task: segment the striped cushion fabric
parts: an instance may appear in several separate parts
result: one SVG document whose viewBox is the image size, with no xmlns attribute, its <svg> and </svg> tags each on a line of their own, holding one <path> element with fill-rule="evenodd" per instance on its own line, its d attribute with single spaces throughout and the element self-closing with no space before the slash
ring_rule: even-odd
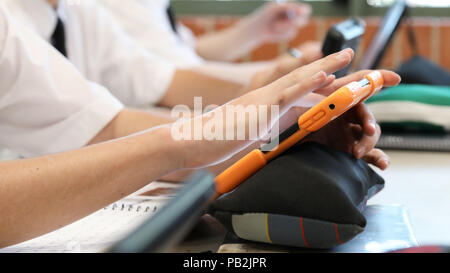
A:
<svg viewBox="0 0 450 273">
<path fill-rule="evenodd" d="M 411 84 L 402 84 L 396 87 L 388 88 L 366 101 L 368 105 L 380 124 L 389 131 L 415 131 L 438 132 L 450 132 L 450 87 L 442 86 L 434 86 Z"/>
<path fill-rule="evenodd" d="M 365 162 L 356 159 L 350 155 L 316 143 L 307 143 L 296 146 L 266 166 L 231 193 L 223 196 L 217 200 L 210 206 L 209 213 L 218 219 L 232 232 L 242 239 L 279 245 L 321 249 L 331 248 L 348 241 L 364 230 L 367 221 L 361 213 L 365 207 L 367 200 L 383 188 L 384 180 L 373 171 Z"/>
</svg>

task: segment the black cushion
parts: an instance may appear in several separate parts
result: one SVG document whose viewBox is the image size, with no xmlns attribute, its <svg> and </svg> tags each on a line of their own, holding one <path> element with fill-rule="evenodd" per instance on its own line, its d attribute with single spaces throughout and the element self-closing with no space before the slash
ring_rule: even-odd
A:
<svg viewBox="0 0 450 273">
<path fill-rule="evenodd" d="M 450 86 L 450 73 L 443 68 L 422 57 L 418 56 L 415 56 L 400 66 L 397 72 L 401 77 L 403 84 L 422 84 L 431 85 L 446 86 Z"/>
<path fill-rule="evenodd" d="M 307 143 L 296 146 L 267 165 L 232 192 L 216 200 L 209 208 L 209 213 L 215 217 L 240 238 L 255 241 L 291 246 L 318 248 L 330 248 L 345 242 L 351 239 L 364 230 L 366 221 L 361 212 L 369 198 L 382 189 L 385 181 L 373 171 L 364 161 L 355 159 L 353 156 L 316 143 Z"/>
</svg>

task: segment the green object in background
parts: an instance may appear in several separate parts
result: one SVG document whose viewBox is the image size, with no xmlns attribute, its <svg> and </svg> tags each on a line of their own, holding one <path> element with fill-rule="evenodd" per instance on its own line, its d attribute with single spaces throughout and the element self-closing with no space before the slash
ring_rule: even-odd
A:
<svg viewBox="0 0 450 273">
<path fill-rule="evenodd" d="M 441 133 L 450 132 L 450 87 L 441 86 L 413 85 L 404 84 L 396 87 L 387 88 L 375 96 L 367 100 L 367 104 L 380 124 L 384 132 L 388 132 L 403 133 L 407 132 L 416 133 Z"/>
<path fill-rule="evenodd" d="M 399 86 L 388 88 L 384 90 L 375 96 L 366 101 L 370 103 L 386 101 L 408 101 L 421 103 L 426 104 L 446 106 L 450 106 L 450 87 L 440 86 L 435 86 L 412 84 L 400 84 Z"/>
</svg>

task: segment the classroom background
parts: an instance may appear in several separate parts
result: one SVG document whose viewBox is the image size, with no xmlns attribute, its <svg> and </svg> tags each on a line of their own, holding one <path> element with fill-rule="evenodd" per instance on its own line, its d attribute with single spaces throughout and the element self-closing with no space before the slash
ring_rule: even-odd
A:
<svg viewBox="0 0 450 273">
<path fill-rule="evenodd" d="M 407 1 L 411 8 L 410 19 L 403 23 L 400 30 L 395 36 L 381 65 L 382 68 L 395 69 L 399 67 L 401 63 L 411 58 L 413 53 L 408 41 L 408 24 L 413 27 L 417 42 L 418 51 L 420 55 L 449 70 L 450 66 L 450 2 L 445 0 L 411 0 Z M 322 41 L 331 25 L 344 20 L 350 16 L 357 16 L 363 18 L 367 24 L 365 34 L 355 62 L 364 55 L 365 50 L 372 39 L 387 9 L 394 1 L 390 0 L 309 0 L 304 2 L 310 4 L 313 9 L 312 17 L 309 23 L 299 31 L 297 36 L 288 43 L 274 44 L 267 44 L 260 47 L 244 58 L 236 61 L 258 61 L 271 59 L 285 52 L 288 47 L 297 45 L 309 40 L 315 40 Z M 172 4 L 180 21 L 190 28 L 196 36 L 226 28 L 237 22 L 241 16 L 244 16 L 262 4 L 271 1 L 255 0 L 242 0 L 234 1 L 212 0 L 173 0 Z"/>
</svg>

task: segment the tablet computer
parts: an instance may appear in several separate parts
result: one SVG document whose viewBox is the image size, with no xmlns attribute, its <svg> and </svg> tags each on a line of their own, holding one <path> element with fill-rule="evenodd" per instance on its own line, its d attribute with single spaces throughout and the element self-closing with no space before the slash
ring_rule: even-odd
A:
<svg viewBox="0 0 450 273">
<path fill-rule="evenodd" d="M 337 24 L 333 25 L 328 31 L 323 44 L 322 51 L 323 55 L 326 56 L 340 51 L 346 48 L 352 48 L 356 53 L 359 47 L 362 37 L 365 32 L 365 22 L 361 19 L 355 17 L 346 20 Z M 335 73 L 336 79 L 347 75 L 353 63 L 350 63 L 347 67 Z"/>
<path fill-rule="evenodd" d="M 386 52 L 387 48 L 393 37 L 395 33 L 399 27 L 402 20 L 407 14 L 407 3 L 403 0 L 397 0 L 389 9 L 380 26 L 377 32 L 371 42 L 369 46 L 366 50 L 364 56 L 359 63 L 358 70 L 371 69 L 377 69 L 380 63 Z"/>
</svg>

